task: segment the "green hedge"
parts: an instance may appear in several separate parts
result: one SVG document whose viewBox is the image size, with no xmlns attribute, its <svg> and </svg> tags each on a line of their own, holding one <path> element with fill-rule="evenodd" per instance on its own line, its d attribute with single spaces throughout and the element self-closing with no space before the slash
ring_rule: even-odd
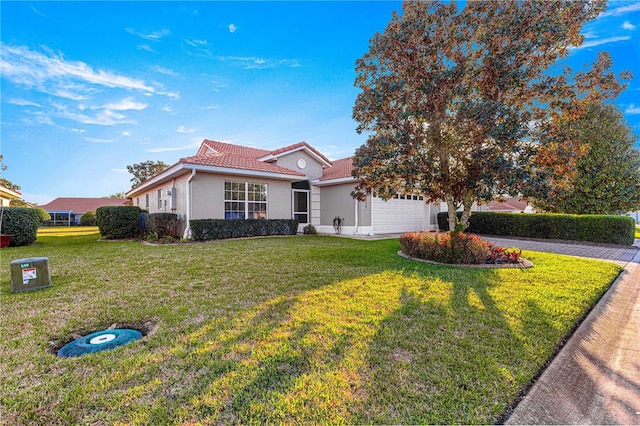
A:
<svg viewBox="0 0 640 426">
<path fill-rule="evenodd" d="M 102 237 L 109 239 L 118 239 L 135 238 L 139 237 L 141 233 L 139 219 L 143 210 L 136 206 L 107 206 L 96 209 L 96 221 Z"/>
<path fill-rule="evenodd" d="M 80 219 L 80 224 L 83 226 L 96 226 L 97 222 L 96 215 L 96 213 L 92 211 L 83 214 Z"/>
<path fill-rule="evenodd" d="M 625 245 L 633 245 L 635 225 L 633 218 L 626 216 L 600 215 L 533 214 L 481 212 L 472 212 L 467 232 L 488 235 L 584 241 Z M 448 216 L 447 211 L 437 214 L 439 230 L 448 230 Z M 458 212 L 458 218 L 462 213 Z"/>
<path fill-rule="evenodd" d="M 40 214 L 36 209 L 20 207 L 6 207 L 2 209 L 2 220 L 0 226 L 2 234 L 8 234 L 12 235 L 9 246 L 13 247 L 29 245 L 35 243 L 37 236 L 37 231 L 41 218 Z"/>
<path fill-rule="evenodd" d="M 153 213 L 148 215 L 146 219 L 147 231 L 151 233 L 154 232 L 161 238 L 165 236 L 169 236 L 177 238 L 180 237 L 180 223 L 177 214 L 171 213 Z"/>
<path fill-rule="evenodd" d="M 295 219 L 251 219 L 247 220 L 231 219 L 197 219 L 190 220 L 191 238 L 196 241 L 202 241 L 233 238 L 274 235 L 296 235 L 299 222 Z"/>
</svg>

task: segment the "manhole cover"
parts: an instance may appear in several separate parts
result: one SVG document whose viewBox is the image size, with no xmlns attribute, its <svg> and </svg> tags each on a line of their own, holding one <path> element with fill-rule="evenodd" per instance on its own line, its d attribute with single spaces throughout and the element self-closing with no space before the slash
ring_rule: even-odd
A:
<svg viewBox="0 0 640 426">
<path fill-rule="evenodd" d="M 96 332 L 72 341 L 61 348 L 58 352 L 58 356 L 63 357 L 71 357 L 80 356 L 85 354 L 108 350 L 118 347 L 139 339 L 142 337 L 142 333 L 136 330 L 130 329 L 116 329 L 112 330 L 105 330 Z"/>
</svg>

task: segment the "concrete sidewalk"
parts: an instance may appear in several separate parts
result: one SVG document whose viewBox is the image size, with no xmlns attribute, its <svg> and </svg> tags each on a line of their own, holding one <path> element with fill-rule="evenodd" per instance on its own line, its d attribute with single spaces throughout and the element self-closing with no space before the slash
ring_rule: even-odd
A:
<svg viewBox="0 0 640 426">
<path fill-rule="evenodd" d="M 522 240 L 517 240 L 516 246 L 530 250 L 557 252 L 564 249 L 563 254 L 581 253 L 585 257 L 609 260 L 625 265 L 625 269 L 580 326 L 507 419 L 506 424 L 640 424 L 640 252 L 632 249 L 618 252 L 597 248 L 600 246 L 575 247 L 573 252 L 562 244 L 539 249 Z M 509 245 L 502 241 L 495 241 L 499 245 Z M 625 260 L 632 253 L 632 259 Z"/>
</svg>

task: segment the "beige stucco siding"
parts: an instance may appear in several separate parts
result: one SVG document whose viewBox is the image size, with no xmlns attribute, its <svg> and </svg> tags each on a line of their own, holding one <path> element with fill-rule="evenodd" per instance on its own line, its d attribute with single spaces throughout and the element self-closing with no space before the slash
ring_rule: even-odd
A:
<svg viewBox="0 0 640 426">
<path fill-rule="evenodd" d="M 277 165 L 285 168 L 306 174 L 309 180 L 315 180 L 321 178 L 323 173 L 322 165 L 315 159 L 308 154 L 304 150 L 300 150 L 277 158 Z M 304 159 L 306 164 L 304 169 L 299 168 L 297 163 L 299 159 Z M 304 180 L 302 177 L 300 180 Z"/>
<path fill-rule="evenodd" d="M 291 218 L 291 183 L 287 181 L 282 181 L 258 178 L 252 178 L 230 175 L 226 176 L 206 173 L 198 173 L 191 182 L 192 200 L 192 206 L 191 219 L 219 219 L 224 218 L 224 181 L 235 181 L 267 184 L 267 219 L 276 219 Z"/>
<path fill-rule="evenodd" d="M 352 183 L 329 186 L 324 186 L 320 188 L 321 202 L 321 206 L 320 225 L 332 225 L 335 217 L 337 216 L 344 220 L 342 226 L 355 226 L 355 215 L 356 203 L 350 195 L 356 185 Z M 371 226 L 371 202 L 358 202 L 358 226 Z"/>
</svg>

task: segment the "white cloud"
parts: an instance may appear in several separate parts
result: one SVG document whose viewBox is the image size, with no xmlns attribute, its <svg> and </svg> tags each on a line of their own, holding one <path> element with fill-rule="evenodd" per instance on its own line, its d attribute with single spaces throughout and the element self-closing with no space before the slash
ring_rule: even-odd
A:
<svg viewBox="0 0 640 426">
<path fill-rule="evenodd" d="M 156 52 L 150 45 L 146 44 L 140 44 L 142 45 L 137 45 L 137 49 L 142 50 L 148 51 L 149 52 L 154 53 Z"/>
<path fill-rule="evenodd" d="M 47 17 L 47 16 L 35 8 L 34 6 L 30 5 L 30 8 L 37 14 L 43 17 Z"/>
<path fill-rule="evenodd" d="M 67 82 L 78 82 L 111 88 L 119 88 L 153 93 L 157 90 L 141 80 L 124 76 L 107 70 L 95 69 L 81 61 L 66 61 L 62 54 L 51 53 L 45 54 L 31 50 L 24 46 L 10 46 L 0 43 L 4 54 L 0 60 L 0 72 L 8 79 L 17 84 L 38 88 L 42 91 L 47 92 L 47 87 L 53 84 L 60 94 L 65 91 L 58 87 L 64 88 Z M 66 93 L 69 98 L 72 94 Z"/>
<path fill-rule="evenodd" d="M 196 129 L 187 129 L 184 125 L 180 125 L 176 131 L 179 133 L 192 133 L 196 131 Z"/>
<path fill-rule="evenodd" d="M 167 105 L 163 107 L 162 110 L 166 112 L 173 112 L 173 109 L 169 106 Z"/>
<path fill-rule="evenodd" d="M 156 66 L 151 67 L 151 69 L 159 73 L 175 77 L 179 76 L 180 74 L 170 69 L 168 69 L 158 65 L 154 65 Z"/>
<path fill-rule="evenodd" d="M 84 139 L 89 142 L 94 143 L 112 143 L 116 140 L 112 139 L 104 139 L 88 137 L 85 137 Z"/>
<path fill-rule="evenodd" d="M 636 106 L 635 104 L 631 104 L 625 111 L 626 115 L 627 114 L 633 115 L 640 114 L 640 106 Z"/>
<path fill-rule="evenodd" d="M 605 44 L 614 43 L 616 42 L 629 40 L 632 38 L 629 36 L 613 36 L 615 37 L 610 37 L 602 39 L 598 39 L 585 42 L 581 45 L 572 49 L 573 50 L 581 49 L 586 48 L 593 47 Z"/>
<path fill-rule="evenodd" d="M 224 62 L 229 62 L 233 65 L 241 67 L 245 69 L 262 69 L 275 68 L 279 66 L 294 68 L 301 67 L 301 64 L 296 59 L 267 59 L 259 57 L 248 57 L 226 56 L 219 56 L 217 59 Z"/>
<path fill-rule="evenodd" d="M 114 168 L 110 170 L 118 173 L 126 173 L 124 174 L 128 173 L 128 170 L 126 169 Z"/>
<path fill-rule="evenodd" d="M 622 25 L 621 27 L 626 30 L 632 30 L 632 31 L 636 29 L 638 27 L 628 22 L 630 21 L 625 21 Z"/>
<path fill-rule="evenodd" d="M 122 136 L 128 137 L 132 134 L 128 131 L 123 131 L 122 134 Z"/>
<path fill-rule="evenodd" d="M 208 41 L 204 39 L 185 39 L 184 41 L 187 45 L 183 44 L 183 48 L 186 52 L 188 54 L 192 56 L 203 57 L 211 57 L 212 55 L 209 45 Z"/>
<path fill-rule="evenodd" d="M 228 28 L 230 32 L 230 33 L 234 33 L 237 29 L 237 28 L 234 23 L 230 24 L 229 24 Z"/>
<path fill-rule="evenodd" d="M 108 126 L 120 124 L 137 124 L 135 121 L 127 119 L 125 115 L 106 109 L 97 113 L 95 116 L 90 116 L 86 114 L 70 111 L 66 105 L 54 105 L 57 107 L 57 111 L 53 113 L 53 115 L 85 124 Z"/>
<path fill-rule="evenodd" d="M 167 29 L 157 30 L 159 31 L 143 32 L 137 31 L 131 28 L 124 29 L 129 33 L 137 36 L 144 39 L 152 41 L 158 41 L 162 38 L 170 34 L 170 31 Z"/>
<path fill-rule="evenodd" d="M 618 7 L 606 12 L 601 13 L 599 17 L 610 16 L 618 16 L 626 14 L 640 11 L 640 2 L 636 2 L 625 6 Z"/>
<path fill-rule="evenodd" d="M 41 105 L 37 103 L 28 100 L 22 99 L 11 99 L 7 100 L 7 103 L 19 106 L 28 106 L 41 107 Z"/>
<path fill-rule="evenodd" d="M 123 111 L 126 110 L 141 110 L 145 109 L 148 105 L 147 104 L 134 101 L 133 97 L 128 97 L 120 101 L 114 103 L 110 103 L 103 106 L 95 107 L 90 108 L 93 109 L 102 109 Z"/>
<path fill-rule="evenodd" d="M 217 110 L 221 108 L 221 106 L 216 104 L 214 104 L 212 105 L 206 106 L 201 108 L 201 109 L 206 110 Z"/>
</svg>

